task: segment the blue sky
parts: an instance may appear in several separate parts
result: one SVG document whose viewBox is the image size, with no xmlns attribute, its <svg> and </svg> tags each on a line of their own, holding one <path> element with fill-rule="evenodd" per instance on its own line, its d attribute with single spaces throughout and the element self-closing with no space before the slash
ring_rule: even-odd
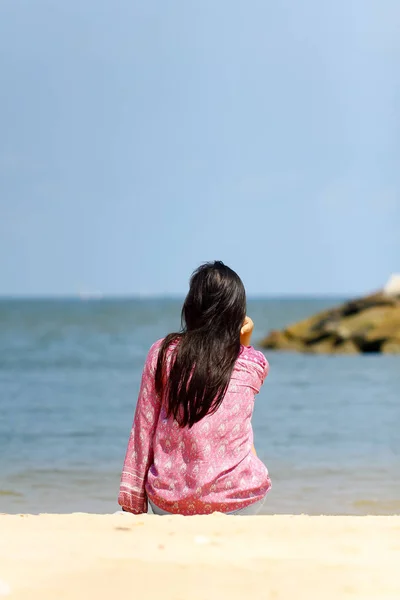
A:
<svg viewBox="0 0 400 600">
<path fill-rule="evenodd" d="M 250 294 L 353 294 L 379 287 L 400 265 L 400 6 L 397 0 L 339 0 L 335 2 L 247 0 L 114 1 L 1 0 L 0 13 L 0 295 L 74 294 L 82 290 L 96 290 L 106 294 L 182 294 L 192 269 L 207 259 L 222 259 L 240 273 Z"/>
</svg>

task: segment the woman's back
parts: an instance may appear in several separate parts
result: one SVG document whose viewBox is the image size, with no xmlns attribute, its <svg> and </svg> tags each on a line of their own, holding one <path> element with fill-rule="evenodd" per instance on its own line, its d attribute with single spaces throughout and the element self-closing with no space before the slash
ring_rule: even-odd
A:
<svg viewBox="0 0 400 600">
<path fill-rule="evenodd" d="M 147 357 L 138 404 L 140 409 L 137 413 L 126 457 L 132 456 L 133 461 L 126 460 L 121 485 L 120 504 L 133 512 L 142 512 L 140 508 L 143 498 L 139 495 L 137 507 L 127 503 L 127 495 L 131 497 L 132 488 L 143 475 L 138 474 L 137 464 L 147 468 L 148 442 L 152 438 L 152 463 L 148 468 L 145 486 L 146 495 L 155 505 L 167 512 L 183 514 L 207 514 L 215 511 L 228 512 L 239 510 L 263 498 L 271 486 L 266 466 L 252 453 L 253 439 L 251 420 L 254 407 L 254 397 L 258 392 L 268 372 L 268 364 L 263 354 L 250 347 L 242 346 L 233 370 L 228 389 L 220 406 L 216 412 L 208 415 L 191 427 L 181 427 L 173 417 L 168 417 L 154 390 L 155 369 L 162 340 L 153 345 Z"/>
</svg>

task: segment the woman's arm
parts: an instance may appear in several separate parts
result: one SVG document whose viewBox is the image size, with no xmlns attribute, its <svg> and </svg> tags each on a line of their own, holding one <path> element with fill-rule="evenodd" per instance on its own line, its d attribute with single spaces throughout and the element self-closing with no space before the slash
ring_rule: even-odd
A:
<svg viewBox="0 0 400 600">
<path fill-rule="evenodd" d="M 153 440 L 161 406 L 155 390 L 155 380 L 154 375 L 158 352 L 153 346 L 148 355 L 144 369 L 132 428 L 129 440 L 121 478 L 118 502 L 124 511 L 139 514 L 147 512 L 147 499 L 145 488 L 148 471 L 153 462 L 154 457 L 153 446 Z"/>
<path fill-rule="evenodd" d="M 254 327 L 254 323 L 250 317 L 246 316 L 246 317 L 242 326 L 240 336 L 240 341 L 243 346 L 250 346 L 251 344 L 251 338 L 253 331 Z"/>
<path fill-rule="evenodd" d="M 254 323 L 250 317 L 246 316 L 245 320 L 241 329 L 240 339 L 242 346 L 251 346 L 251 338 L 253 331 L 254 327 Z M 254 444 L 253 444 L 251 452 L 256 456 L 257 456 L 256 450 Z M 267 367 L 264 367 L 265 374 L 263 372 L 263 378 L 267 375 Z"/>
</svg>

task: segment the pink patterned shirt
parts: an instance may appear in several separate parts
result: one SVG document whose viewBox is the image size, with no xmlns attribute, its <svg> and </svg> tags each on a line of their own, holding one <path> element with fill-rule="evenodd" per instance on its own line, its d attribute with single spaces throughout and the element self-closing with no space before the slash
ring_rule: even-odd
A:
<svg viewBox="0 0 400 600">
<path fill-rule="evenodd" d="M 180 428 L 174 418 L 167 418 L 166 413 L 155 391 L 155 372 L 158 354 L 162 340 L 158 340 L 150 349 L 145 365 L 133 424 L 127 450 L 122 474 L 118 502 L 125 510 L 135 514 L 147 512 L 147 497 L 160 508 L 168 512 L 182 515 L 207 514 L 217 511 L 225 513 L 238 510 L 262 499 L 271 487 L 267 467 L 252 453 L 253 435 L 251 423 L 255 397 L 268 373 L 269 365 L 263 354 L 252 347 L 241 347 L 224 400 L 216 412 L 205 417 L 191 428 Z"/>
</svg>

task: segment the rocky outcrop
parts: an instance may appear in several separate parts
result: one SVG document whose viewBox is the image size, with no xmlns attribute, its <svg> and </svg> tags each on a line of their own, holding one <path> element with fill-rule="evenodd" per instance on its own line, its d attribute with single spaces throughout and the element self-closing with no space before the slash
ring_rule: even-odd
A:
<svg viewBox="0 0 400 600">
<path fill-rule="evenodd" d="M 397 285 L 385 286 L 384 291 L 347 302 L 340 306 L 324 311 L 299 322 L 288 326 L 280 331 L 272 331 L 260 344 L 263 348 L 277 350 L 321 354 L 348 354 L 381 352 L 387 354 L 400 354 L 400 292 Z M 396 283 L 398 275 L 389 281 Z"/>
</svg>

